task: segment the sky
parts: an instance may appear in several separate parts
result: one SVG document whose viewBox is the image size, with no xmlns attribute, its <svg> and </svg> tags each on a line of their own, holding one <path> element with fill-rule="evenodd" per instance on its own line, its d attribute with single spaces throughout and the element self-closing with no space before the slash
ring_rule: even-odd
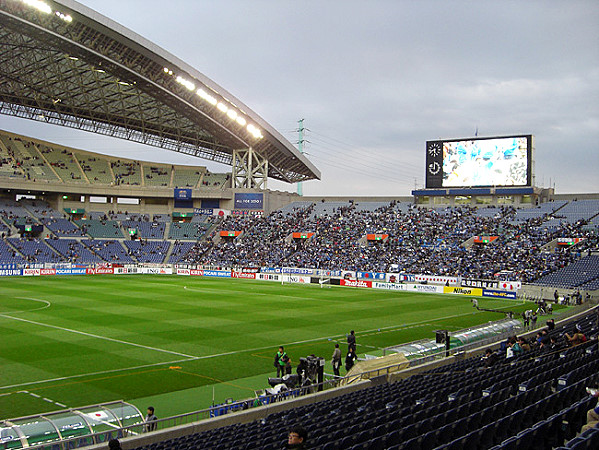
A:
<svg viewBox="0 0 599 450">
<path fill-rule="evenodd" d="M 508 135 L 532 133 L 535 137 L 535 186 L 556 188 L 556 193 L 599 193 L 599 2 L 595 0 L 552 1 L 398 0 L 251 0 L 81 0 L 83 4 L 138 33 L 189 64 L 240 99 L 294 144 L 298 143 L 298 119 L 304 119 L 306 156 L 322 171 L 322 180 L 303 182 L 303 195 L 405 196 L 424 185 L 426 140 Z M 127 142 L 0 115 L 0 128 L 82 149 L 159 162 L 204 165 L 213 171 L 226 172 L 229 167 Z M 295 191 L 297 186 L 269 180 L 269 189 Z"/>
</svg>

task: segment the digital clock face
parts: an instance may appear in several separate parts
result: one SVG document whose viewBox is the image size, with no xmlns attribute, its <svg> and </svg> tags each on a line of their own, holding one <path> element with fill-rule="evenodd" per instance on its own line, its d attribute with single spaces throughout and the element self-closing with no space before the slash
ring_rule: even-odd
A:
<svg viewBox="0 0 599 450">
<path fill-rule="evenodd" d="M 434 158 L 436 158 L 440 155 L 441 149 L 441 145 L 437 142 L 430 144 L 428 151 L 429 155 Z"/>
</svg>

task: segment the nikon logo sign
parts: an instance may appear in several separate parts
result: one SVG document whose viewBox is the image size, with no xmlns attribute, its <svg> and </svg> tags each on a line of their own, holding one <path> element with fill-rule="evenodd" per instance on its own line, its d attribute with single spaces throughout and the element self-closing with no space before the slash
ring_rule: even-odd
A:
<svg viewBox="0 0 599 450">
<path fill-rule="evenodd" d="M 473 296 L 482 296 L 482 289 L 478 288 L 474 288 L 454 287 L 445 287 L 444 289 L 444 293 Z"/>
</svg>

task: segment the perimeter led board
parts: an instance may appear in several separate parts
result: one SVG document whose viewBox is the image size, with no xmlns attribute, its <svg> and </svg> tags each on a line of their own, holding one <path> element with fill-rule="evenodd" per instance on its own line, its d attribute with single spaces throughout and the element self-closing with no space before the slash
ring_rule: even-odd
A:
<svg viewBox="0 0 599 450">
<path fill-rule="evenodd" d="M 476 187 L 507 186 L 531 186 L 532 178 L 532 135 L 511 136 L 427 141 L 426 146 L 426 188 Z"/>
</svg>

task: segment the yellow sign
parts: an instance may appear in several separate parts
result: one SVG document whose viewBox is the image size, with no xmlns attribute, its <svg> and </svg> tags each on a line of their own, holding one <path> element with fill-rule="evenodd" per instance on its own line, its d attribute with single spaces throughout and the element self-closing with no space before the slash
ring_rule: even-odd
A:
<svg viewBox="0 0 599 450">
<path fill-rule="evenodd" d="M 482 289 L 478 288 L 462 287 L 444 287 L 444 293 L 457 294 L 461 295 L 476 296 L 482 296 Z"/>
</svg>

